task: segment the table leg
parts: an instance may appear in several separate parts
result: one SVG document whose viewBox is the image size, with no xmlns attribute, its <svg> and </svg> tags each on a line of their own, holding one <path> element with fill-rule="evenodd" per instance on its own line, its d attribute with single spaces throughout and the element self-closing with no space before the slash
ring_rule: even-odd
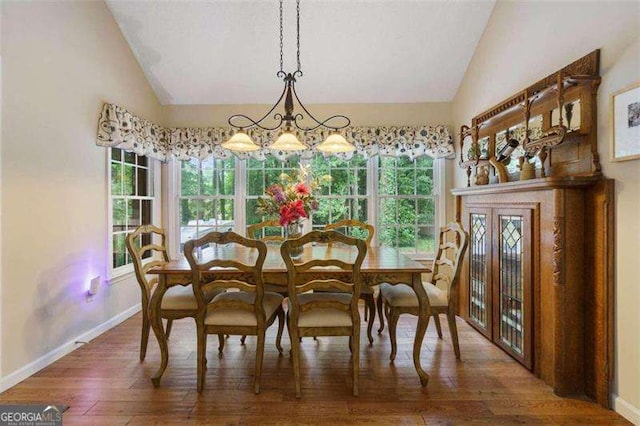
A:
<svg viewBox="0 0 640 426">
<path fill-rule="evenodd" d="M 425 290 L 422 284 L 421 274 L 413 274 L 412 279 L 412 287 L 416 294 L 419 304 L 419 311 L 418 320 L 413 349 L 413 356 L 414 366 L 419 376 L 421 384 L 423 387 L 427 385 L 429 380 L 429 375 L 422 369 L 420 359 L 421 348 L 423 340 L 428 324 L 430 316 L 430 308 L 428 298 Z"/>
<path fill-rule="evenodd" d="M 161 378 L 167 367 L 168 361 L 168 345 L 162 323 L 161 310 L 161 304 L 163 296 L 167 289 L 166 284 L 166 275 L 160 275 L 157 287 L 153 293 L 149 305 L 149 316 L 151 325 L 159 345 L 161 356 L 161 364 L 159 369 L 151 379 L 154 387 L 159 387 Z"/>
</svg>

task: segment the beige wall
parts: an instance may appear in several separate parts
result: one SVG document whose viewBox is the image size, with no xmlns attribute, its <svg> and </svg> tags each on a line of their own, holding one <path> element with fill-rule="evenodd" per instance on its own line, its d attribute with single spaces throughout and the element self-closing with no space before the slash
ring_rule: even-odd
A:
<svg viewBox="0 0 640 426">
<path fill-rule="evenodd" d="M 454 125 L 470 124 L 471 117 L 578 58 L 597 48 L 601 48 L 601 74 L 603 78 L 598 97 L 599 150 L 604 174 L 616 180 L 616 223 L 617 227 L 616 258 L 617 291 L 616 304 L 616 367 L 614 393 L 637 409 L 640 405 L 640 333 L 637 328 L 640 321 L 640 286 L 638 282 L 640 266 L 636 256 L 640 251 L 640 227 L 638 223 L 640 207 L 640 161 L 617 163 L 610 162 L 609 94 L 632 83 L 640 78 L 640 24 L 640 2 L 603 2 L 597 3 L 575 2 L 499 2 L 495 8 L 470 64 L 454 101 L 452 110 Z M 466 186 L 466 177 L 461 169 L 456 168 L 454 182 L 455 187 Z"/>
<path fill-rule="evenodd" d="M 139 303 L 139 289 L 133 280 L 112 285 L 102 284 L 101 291 L 91 303 L 87 303 L 85 295 L 89 278 L 98 275 L 105 279 L 109 256 L 107 252 L 107 218 L 106 151 L 95 145 L 97 119 L 103 102 L 117 103 L 151 120 L 162 121 L 161 107 L 105 4 L 101 2 L 10 2 L 2 1 L 2 123 L 11 123 L 2 127 L 1 165 L 2 201 L 1 219 L 2 237 L 2 373 L 5 377 L 54 349 Z"/>
<path fill-rule="evenodd" d="M 354 126 L 368 126 L 415 125 L 426 124 L 431 125 L 451 123 L 451 103 L 408 103 L 406 104 L 335 104 L 305 105 L 310 112 L 318 119 L 326 118 L 332 115 L 341 114 L 349 117 Z M 165 125 L 169 127 L 193 127 L 226 126 L 230 115 L 241 113 L 257 119 L 266 113 L 272 105 L 176 105 L 163 107 L 165 114 Z"/>
</svg>

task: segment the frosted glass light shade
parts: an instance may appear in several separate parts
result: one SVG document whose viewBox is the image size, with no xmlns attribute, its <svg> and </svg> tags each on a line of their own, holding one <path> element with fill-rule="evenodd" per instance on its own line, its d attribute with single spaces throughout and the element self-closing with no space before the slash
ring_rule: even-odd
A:
<svg viewBox="0 0 640 426">
<path fill-rule="evenodd" d="M 355 150 L 355 147 L 346 140 L 343 136 L 338 133 L 333 133 L 328 136 L 325 140 L 316 147 L 319 151 L 333 153 L 350 152 Z"/>
<path fill-rule="evenodd" d="M 243 132 L 236 132 L 229 140 L 221 144 L 222 147 L 233 151 L 246 152 L 255 151 L 261 149 L 258 145 L 253 142 L 249 135 Z"/>
<path fill-rule="evenodd" d="M 307 149 L 307 146 L 300 142 L 294 134 L 290 132 L 283 132 L 278 138 L 278 139 L 269 147 L 274 150 L 287 151 L 296 151 L 303 150 Z"/>
</svg>

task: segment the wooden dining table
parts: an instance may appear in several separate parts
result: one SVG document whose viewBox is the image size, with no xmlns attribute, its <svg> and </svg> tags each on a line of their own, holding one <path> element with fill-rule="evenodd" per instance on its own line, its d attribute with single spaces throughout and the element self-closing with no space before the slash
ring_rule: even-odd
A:
<svg viewBox="0 0 640 426">
<path fill-rule="evenodd" d="M 413 348 L 413 361 L 422 386 L 427 386 L 429 376 L 421 366 L 420 359 L 421 347 L 431 313 L 428 299 L 422 283 L 422 274 L 432 272 L 429 267 L 410 258 L 395 248 L 387 247 L 370 247 L 360 269 L 364 286 L 374 286 L 382 283 L 397 284 L 407 284 L 415 291 L 419 304 L 419 313 Z M 183 255 L 180 259 L 172 260 L 162 266 L 150 269 L 148 273 L 158 275 L 158 284 L 152 295 L 149 305 L 149 314 L 151 325 L 158 342 L 161 353 L 161 365 L 151 379 L 154 386 L 158 386 L 168 364 L 169 357 L 167 340 L 162 323 L 161 310 L 161 301 L 168 288 L 178 285 L 186 286 L 191 284 L 192 277 L 190 267 Z M 275 286 L 281 286 L 284 292 L 287 287 L 287 271 L 278 245 L 268 245 L 268 252 L 263 268 L 264 283 Z M 258 250 L 234 245 L 235 246 L 216 246 L 209 248 L 198 254 L 204 262 L 213 259 L 232 259 L 247 264 L 254 263 Z M 356 257 L 356 251 L 353 247 L 317 245 L 304 247 L 301 262 L 313 259 L 335 258 L 350 261 Z M 243 280 L 245 273 L 233 268 L 212 268 L 207 275 L 212 279 L 234 279 Z M 318 279 L 338 278 L 347 272 L 333 268 L 312 269 L 306 273 Z"/>
</svg>

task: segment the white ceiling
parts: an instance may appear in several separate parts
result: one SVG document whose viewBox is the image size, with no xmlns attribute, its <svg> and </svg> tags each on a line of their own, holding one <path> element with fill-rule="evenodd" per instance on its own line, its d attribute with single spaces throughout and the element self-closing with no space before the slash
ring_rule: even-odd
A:
<svg viewBox="0 0 640 426">
<path fill-rule="evenodd" d="M 298 94 L 304 103 L 391 103 L 452 101 L 496 1 L 352 1 L 302 0 L 301 5 L 301 58 L 304 75 L 297 83 Z M 108 1 L 108 5 L 162 104 L 234 104 L 273 103 L 282 89 L 282 82 L 274 75 L 279 68 L 278 1 Z M 285 4 L 285 71 L 295 70 L 295 1 L 287 0 Z"/>
</svg>

